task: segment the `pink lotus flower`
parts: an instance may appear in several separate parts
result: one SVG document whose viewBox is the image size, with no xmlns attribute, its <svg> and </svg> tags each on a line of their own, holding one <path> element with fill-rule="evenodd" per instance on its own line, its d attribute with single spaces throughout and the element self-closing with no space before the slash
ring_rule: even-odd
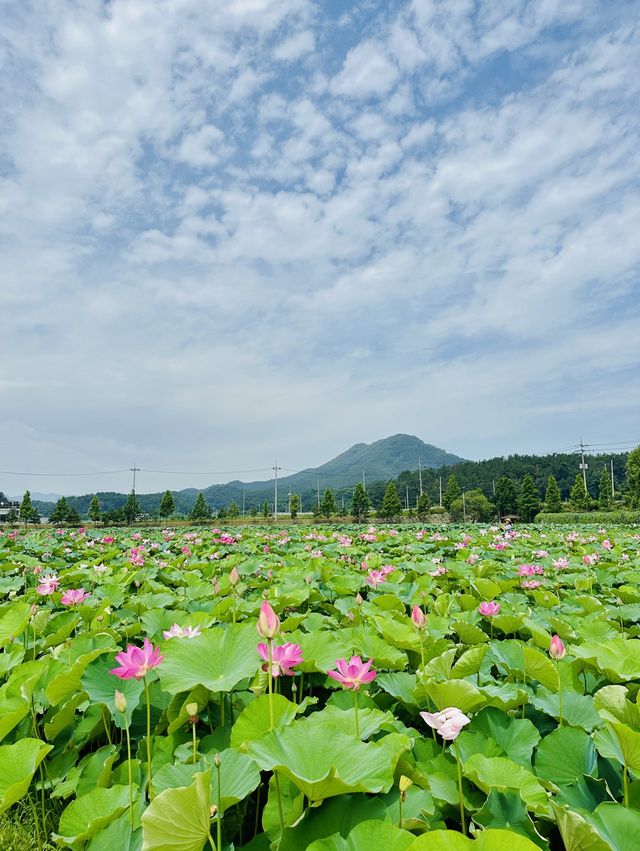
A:
<svg viewBox="0 0 640 851">
<path fill-rule="evenodd" d="M 377 670 L 369 670 L 373 660 L 371 659 L 364 663 L 359 656 L 352 656 L 348 663 L 345 658 L 336 661 L 337 670 L 327 672 L 328 676 L 341 684 L 345 688 L 359 691 L 360 685 L 370 683 L 376 678 Z"/>
<path fill-rule="evenodd" d="M 446 741 L 452 741 L 456 739 L 464 726 L 470 723 L 471 719 L 466 716 L 461 710 L 455 707 L 448 707 L 436 713 L 421 712 L 420 715 L 427 724 L 432 728 Z"/>
<path fill-rule="evenodd" d="M 280 621 L 277 615 L 269 603 L 266 600 L 262 602 L 257 625 L 257 630 L 260 637 L 268 639 L 273 639 L 278 633 L 280 629 Z"/>
<path fill-rule="evenodd" d="M 479 559 L 481 557 L 477 554 L 473 553 L 467 557 L 466 562 L 466 563 L 470 565 L 474 565 Z"/>
<path fill-rule="evenodd" d="M 293 676 L 294 674 L 290 667 L 298 664 L 303 661 L 302 651 L 299 645 L 288 642 L 272 648 L 272 676 L 277 677 L 282 674 L 288 676 Z M 269 652 L 268 645 L 264 643 L 258 643 L 257 648 L 260 657 L 268 664 L 262 665 L 262 670 L 268 671 Z"/>
<path fill-rule="evenodd" d="M 541 583 L 536 580 L 530 579 L 528 580 L 522 580 L 520 584 L 523 589 L 530 590 L 534 590 L 540 587 Z"/>
<path fill-rule="evenodd" d="M 447 568 L 442 565 L 437 566 L 434 570 L 429 572 L 429 575 L 433 577 L 437 577 L 445 574 L 448 572 Z"/>
<path fill-rule="evenodd" d="M 229 583 L 233 588 L 238 584 L 240 580 L 240 576 L 236 566 L 234 566 L 229 574 Z"/>
<path fill-rule="evenodd" d="M 426 618 L 424 613 L 422 609 L 418 605 L 414 605 L 411 615 L 412 622 L 417 629 L 423 629 L 426 624 Z"/>
<path fill-rule="evenodd" d="M 609 551 L 614 547 L 609 539 L 606 539 L 602 541 L 601 545 L 605 550 Z"/>
<path fill-rule="evenodd" d="M 538 565 L 526 565 L 520 565 L 518 569 L 518 576 L 522 576 L 543 575 L 545 569 Z"/>
<path fill-rule="evenodd" d="M 200 627 L 196 626 L 196 627 L 187 626 L 183 628 L 176 623 L 174 623 L 169 630 L 163 631 L 163 637 L 166 639 L 170 639 L 175 637 L 180 638 L 192 638 L 200 635 Z"/>
<path fill-rule="evenodd" d="M 122 679 L 143 679 L 151 670 L 159 665 L 165 657 L 160 654 L 159 648 L 154 648 L 153 644 L 145 637 L 144 643 L 142 648 L 137 647 L 129 644 L 126 651 L 120 651 L 115 658 L 121 666 L 110 670 L 111 673 Z"/>
<path fill-rule="evenodd" d="M 43 577 L 40 583 L 36 588 L 37 593 L 43 596 L 53 594 L 57 589 L 60 582 L 59 578 L 53 574 L 48 574 Z"/>
<path fill-rule="evenodd" d="M 584 555 L 582 560 L 585 565 L 588 566 L 594 565 L 598 562 L 599 558 L 598 554 L 594 554 L 588 555 L 589 554 Z"/>
<path fill-rule="evenodd" d="M 501 609 L 501 605 L 493 601 L 485 601 L 487 602 L 482 602 L 478 608 L 478 612 L 483 616 L 488 617 L 492 617 L 498 615 Z"/>
<path fill-rule="evenodd" d="M 74 606 L 81 603 L 91 595 L 85 591 L 84 587 L 77 589 L 70 589 L 63 594 L 61 598 L 61 604 L 69 606 Z"/>
<path fill-rule="evenodd" d="M 552 658 L 556 660 L 564 658 L 566 654 L 566 650 L 565 646 L 563 642 L 557 634 L 554 634 L 551 640 L 549 648 L 549 654 Z"/>
<path fill-rule="evenodd" d="M 552 560 L 552 565 L 557 569 L 563 568 L 569 566 L 569 560 L 564 557 L 560 557 L 556 560 Z"/>
<path fill-rule="evenodd" d="M 386 581 L 386 576 L 379 570 L 373 570 L 366 576 L 365 580 L 370 586 L 374 588 Z"/>
</svg>

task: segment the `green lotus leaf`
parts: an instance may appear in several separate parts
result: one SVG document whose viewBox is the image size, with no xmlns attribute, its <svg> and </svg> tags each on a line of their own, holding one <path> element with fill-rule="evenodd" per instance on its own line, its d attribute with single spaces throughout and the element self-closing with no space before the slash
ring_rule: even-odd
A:
<svg viewBox="0 0 640 851">
<path fill-rule="evenodd" d="M 231 738 L 230 743 L 232 747 L 245 749 L 247 744 L 260 738 L 271 731 L 269 695 L 262 695 L 250 703 L 241 713 L 236 720 L 231 732 Z M 298 706 L 281 695 L 272 695 L 273 727 L 278 728 L 289 725 L 295 718 Z"/>
<path fill-rule="evenodd" d="M 452 628 L 458 635 L 463 643 L 469 645 L 475 645 L 489 641 L 489 636 L 479 627 L 473 624 L 463 621 L 458 621 L 452 624 Z M 473 604 L 477 603 L 477 599 Z"/>
<path fill-rule="evenodd" d="M 481 831 L 475 840 L 470 839 L 455 831 L 449 830 L 439 830 L 431 831 L 417 838 L 406 851 L 538 851 L 538 846 L 527 838 L 510 830 L 489 829 Z"/>
<path fill-rule="evenodd" d="M 589 732 L 601 725 L 602 721 L 593 704 L 593 698 L 589 695 L 583 695 L 570 691 L 563 691 L 562 699 L 563 705 L 563 719 L 566 724 L 575 727 L 580 727 Z M 536 694 L 530 698 L 531 703 L 538 709 L 556 719 L 560 719 L 560 696 L 541 689 Z"/>
<path fill-rule="evenodd" d="M 172 694 L 190 690 L 199 684 L 214 692 L 232 691 L 242 680 L 255 674 L 261 662 L 256 650 L 258 638 L 254 625 L 239 625 L 231 624 L 225 627 L 215 627 L 209 630 L 203 630 L 199 637 L 188 639 L 174 639 L 166 642 L 163 648 L 164 660 L 158 668 L 162 688 Z"/>
<path fill-rule="evenodd" d="M 584 659 L 595 665 L 601 671 L 613 682 L 624 682 L 640 678 L 640 639 L 627 639 L 620 636 L 601 643 L 591 642 L 585 642 L 580 645 L 571 645 L 571 651 L 574 656 Z"/>
<path fill-rule="evenodd" d="M 324 629 L 311 632 L 304 632 L 298 631 L 287 636 L 289 641 L 300 644 L 303 656 L 303 662 L 295 668 L 304 672 L 322 671 L 326 672 L 335 668 L 336 660 L 352 655 L 353 647 L 350 635 L 346 630 L 328 631 Z"/>
<path fill-rule="evenodd" d="M 627 687 L 620 685 L 609 685 L 598 690 L 594 695 L 594 706 L 604 720 L 619 721 L 633 728 L 640 727 L 640 708 L 636 703 L 632 703 L 627 697 L 629 693 Z"/>
<path fill-rule="evenodd" d="M 378 674 L 376 682 L 383 690 L 392 696 L 400 700 L 405 706 L 414 707 L 418 706 L 418 698 L 414 692 L 416 688 L 417 682 L 416 675 L 405 672 L 391 672 L 387 673 Z"/>
<path fill-rule="evenodd" d="M 462 766 L 463 774 L 487 794 L 494 788 L 500 791 L 515 789 L 529 808 L 538 813 L 548 813 L 548 797 L 546 791 L 533 774 L 522 766 L 517 764 L 510 759 L 501 757 L 489 757 L 476 753 L 469 757 Z"/>
<path fill-rule="evenodd" d="M 529 699 L 529 693 L 522 688 L 513 683 L 505 682 L 499 685 L 497 684 L 486 684 L 480 687 L 480 691 L 485 697 L 487 707 L 492 706 L 500 709 L 504 712 L 527 703 Z"/>
<path fill-rule="evenodd" d="M 605 722 L 605 728 L 595 732 L 593 738 L 595 746 L 599 753 L 606 758 L 617 760 L 636 776 L 640 776 L 640 732 L 636 732 L 626 725 L 618 722 Z"/>
<path fill-rule="evenodd" d="M 540 740 L 540 734 L 532 722 L 527 719 L 521 719 L 513 718 L 495 708 L 485 708 L 475 716 L 470 726 L 466 729 L 470 731 L 477 731 L 496 742 L 500 747 L 502 753 L 514 761 L 528 768 L 531 766 L 531 758 L 533 750 Z"/>
<path fill-rule="evenodd" d="M 594 812 L 585 816 L 587 822 L 596 829 L 600 836 L 613 851 L 637 851 L 640 834 L 640 811 L 625 807 L 620 804 L 612 802 L 606 802 L 599 805 Z"/>
<path fill-rule="evenodd" d="M 410 833 L 386 822 L 369 820 L 361 822 L 350 832 L 346 838 L 339 833 L 335 833 L 329 837 L 316 840 L 307 847 L 307 851 L 360 851 L 364 849 L 383 848 L 387 851 L 406 851 L 416 838 Z"/>
<path fill-rule="evenodd" d="M 562 727 L 555 730 L 545 737 L 538 747 L 535 762 L 535 771 L 538 776 L 557 785 L 562 785 L 575 783 L 585 775 L 594 775 L 597 769 L 597 754 L 592 740 L 583 729 L 571 727 Z"/>
<path fill-rule="evenodd" d="M 523 617 L 504 613 L 502 613 L 492 618 L 493 627 L 498 629 L 505 634 L 515 634 L 523 625 Z"/>
<path fill-rule="evenodd" d="M 248 756 L 232 749 L 228 749 L 220 752 L 220 791 L 218 787 L 218 776 L 214 761 L 216 754 L 211 753 L 207 754 L 207 759 L 212 766 L 211 771 L 212 801 L 219 809 L 221 813 L 225 812 L 228 808 L 241 801 L 259 785 L 261 778 L 259 769 L 255 761 Z"/>
<path fill-rule="evenodd" d="M 206 842 L 210 840 L 210 805 L 211 801 L 210 770 L 196 774 L 193 784 L 187 787 L 166 789 L 155 797 L 142 816 L 143 843 L 141 851 L 202 851 Z M 213 839 L 210 846 L 214 847 Z"/>
<path fill-rule="evenodd" d="M 399 621 L 389 617 L 375 616 L 371 619 L 385 640 L 397 648 L 419 652 L 420 650 L 421 636 L 419 631 L 410 623 Z"/>
<path fill-rule="evenodd" d="M 142 830 L 138 826 L 132 834 L 129 811 L 127 811 L 113 821 L 92 838 L 86 846 L 86 851 L 140 851 L 142 840 Z"/>
<path fill-rule="evenodd" d="M 19 637 L 28 625 L 31 615 L 31 606 L 28 602 L 16 601 L 5 610 L 0 618 L 0 648 L 11 642 L 16 638 Z"/>
<path fill-rule="evenodd" d="M 388 670 L 403 670 L 408 662 L 406 653 L 389 644 L 371 629 L 363 627 L 355 627 L 349 631 L 354 652 L 364 658 L 373 658 L 373 666 L 383 667 Z"/>
<path fill-rule="evenodd" d="M 473 814 L 473 821 L 485 828 L 508 829 L 526 837 L 541 848 L 548 849 L 548 844 L 537 832 L 524 803 L 516 791 L 500 791 L 492 788 L 488 797 L 482 808 Z"/>
<path fill-rule="evenodd" d="M 557 670 L 550 658 L 534 648 L 523 644 L 522 649 L 524 660 L 524 670 L 529 679 L 533 679 L 539 682 L 550 691 L 555 692 L 559 690 L 559 679 Z"/>
<path fill-rule="evenodd" d="M 432 657 L 425 665 L 421 672 L 421 679 L 424 681 L 431 679 L 442 680 L 447 680 L 451 678 L 451 673 L 457 651 L 455 647 L 448 647 L 445 651 L 436 656 Z"/>
<path fill-rule="evenodd" d="M 55 706 L 68 699 L 82 688 L 81 683 L 82 676 L 89 664 L 104 654 L 116 652 L 117 648 L 112 637 L 106 634 L 98 634 L 92 641 L 93 647 L 77 656 L 71 667 L 54 677 L 48 685 L 45 693 L 51 704 Z"/>
<path fill-rule="evenodd" d="M 611 846 L 603 840 L 595 828 L 587 822 L 582 815 L 567 808 L 552 805 L 563 842 L 565 851 L 612 851 Z"/>
<path fill-rule="evenodd" d="M 249 753 L 263 770 L 276 770 L 286 775 L 314 802 L 346 792 L 360 791 L 367 792 L 388 791 L 392 784 L 395 766 L 402 753 L 410 747 L 409 737 L 399 734 L 389 734 L 376 743 L 364 743 L 328 724 L 313 723 L 303 720 L 281 730 L 275 731 L 249 745 Z"/>
<path fill-rule="evenodd" d="M 482 644 L 470 648 L 464 652 L 456 662 L 451 670 L 452 677 L 457 678 L 465 678 L 477 674 L 479 671 L 488 648 L 486 644 Z"/>
<path fill-rule="evenodd" d="M 291 827 L 286 827 L 278 851 L 299 851 L 307 848 L 314 840 L 330 836 L 336 832 L 345 837 L 361 822 L 375 819 L 380 823 L 386 819 L 386 808 L 380 797 L 367 797 L 362 794 L 348 794 L 328 799 L 318 807 L 308 808 L 299 823 Z"/>
<path fill-rule="evenodd" d="M 442 683 L 434 682 L 427 683 L 424 688 L 438 710 L 453 706 L 458 708 L 463 712 L 470 712 L 485 704 L 485 698 L 477 687 L 466 680 L 457 679 Z"/>
<path fill-rule="evenodd" d="M 80 682 L 81 687 L 87 694 L 92 702 L 98 704 L 105 704 L 108 708 L 117 727 L 124 729 L 131 724 L 133 713 L 139 704 L 144 687 L 142 682 L 134 678 L 123 680 L 110 673 L 109 670 L 117 665 L 113 658 L 101 656 L 89 664 L 82 675 Z M 117 710 L 115 704 L 115 692 L 117 688 L 124 695 L 127 702 L 127 710 L 123 713 Z"/>
<path fill-rule="evenodd" d="M 89 839 L 100 831 L 129 807 L 129 787 L 124 785 L 119 785 L 106 788 L 102 787 L 96 788 L 71 802 L 61 814 L 57 835 L 53 833 L 53 837 L 58 844 L 74 849 L 81 849 Z M 137 787 L 134 791 L 137 799 L 138 792 Z"/>
<path fill-rule="evenodd" d="M 24 738 L 14 744 L 0 746 L 0 765 L 2 769 L 0 773 L 0 813 L 4 811 L 27 793 L 34 773 L 44 758 L 52 749 L 52 745 L 47 745 L 38 739 Z"/>
</svg>

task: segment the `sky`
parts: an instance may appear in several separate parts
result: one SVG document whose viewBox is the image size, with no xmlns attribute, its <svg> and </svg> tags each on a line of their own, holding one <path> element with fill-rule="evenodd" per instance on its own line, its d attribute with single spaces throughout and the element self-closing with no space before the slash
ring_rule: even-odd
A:
<svg viewBox="0 0 640 851">
<path fill-rule="evenodd" d="M 68 0 L 0 0 L 0 471 L 0 490 L 70 493 L 131 489 L 131 466 L 167 473 L 138 472 L 138 491 L 205 486 L 216 481 L 265 479 L 276 462 L 292 470 L 321 464 L 350 446 L 403 431 L 467 458 L 570 449 L 581 437 L 587 443 L 640 442 L 640 3 L 627 0 L 355 0 Z"/>
</svg>

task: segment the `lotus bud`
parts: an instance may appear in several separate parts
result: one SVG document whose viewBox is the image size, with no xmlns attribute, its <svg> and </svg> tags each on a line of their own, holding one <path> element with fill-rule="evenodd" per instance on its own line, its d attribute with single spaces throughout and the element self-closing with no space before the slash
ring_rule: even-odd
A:
<svg viewBox="0 0 640 851">
<path fill-rule="evenodd" d="M 229 582 L 232 587 L 234 587 L 238 584 L 240 580 L 240 576 L 238 571 L 235 565 L 230 572 L 229 577 Z"/>
<path fill-rule="evenodd" d="M 558 660 L 563 658 L 566 654 L 566 650 L 565 646 L 563 642 L 557 634 L 554 634 L 551 640 L 549 648 L 549 654 L 553 659 Z"/>
<path fill-rule="evenodd" d="M 118 712 L 125 713 L 127 709 L 127 700 L 124 694 L 117 689 L 115 691 L 115 705 Z"/>
<path fill-rule="evenodd" d="M 277 615 L 266 599 L 261 605 L 257 626 L 257 631 L 262 638 L 271 640 L 279 633 L 280 627 L 280 621 Z"/>
<path fill-rule="evenodd" d="M 220 753 L 216 753 L 214 759 L 214 764 L 218 769 L 221 765 L 221 758 Z"/>
<path fill-rule="evenodd" d="M 219 595 L 220 591 L 218 579 L 217 577 L 214 577 L 212 581 L 214 594 Z"/>
<path fill-rule="evenodd" d="M 198 711 L 198 707 L 197 703 L 193 702 L 186 705 L 186 711 L 189 716 L 196 716 Z"/>
<path fill-rule="evenodd" d="M 363 602 L 363 598 L 359 592 L 358 592 L 355 597 L 355 601 L 357 605 L 361 605 Z"/>
<path fill-rule="evenodd" d="M 413 781 L 408 777 L 402 774 L 399 780 L 399 787 L 400 795 L 403 801 L 406 799 L 406 794 L 409 788 L 413 785 Z"/>
<path fill-rule="evenodd" d="M 426 622 L 426 617 L 422 609 L 418 605 L 414 605 L 412 610 L 411 617 L 413 623 L 416 628 L 420 630 L 425 628 Z"/>
</svg>

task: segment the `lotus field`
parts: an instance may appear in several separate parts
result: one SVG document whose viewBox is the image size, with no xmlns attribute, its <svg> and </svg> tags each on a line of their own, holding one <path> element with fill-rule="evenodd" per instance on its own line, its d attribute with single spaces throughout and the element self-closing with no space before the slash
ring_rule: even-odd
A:
<svg viewBox="0 0 640 851">
<path fill-rule="evenodd" d="M 4 824 L 27 823 L 36 849 L 56 847 L 92 851 L 200 851 L 204 848 L 294 851 L 530 851 L 548 849 L 637 851 L 640 844 L 640 535 L 637 529 L 439 527 L 271 527 L 218 530 L 37 530 L 0 533 L 0 805 Z"/>
</svg>

